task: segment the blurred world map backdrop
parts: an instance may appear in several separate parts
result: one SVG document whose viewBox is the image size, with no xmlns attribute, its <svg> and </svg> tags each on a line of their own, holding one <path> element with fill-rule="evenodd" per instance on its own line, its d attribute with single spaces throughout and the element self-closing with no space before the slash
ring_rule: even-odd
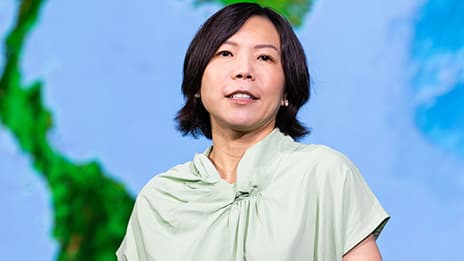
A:
<svg viewBox="0 0 464 261">
<path fill-rule="evenodd" d="M 182 104 L 180 88 L 183 56 L 190 40 L 205 19 L 229 1 L 192 1 L 182 0 L 160 1 L 77 1 L 1 0 L 0 5 L 0 154 L 0 229 L 3 233 L 0 251 L 0 260 L 115 260 L 113 253 L 122 235 L 135 195 L 152 176 L 191 158 L 210 144 L 208 140 L 183 137 L 176 131 L 173 117 Z M 385 260 L 460 260 L 461 236 L 464 232 L 464 57 L 464 2 L 457 0 L 365 1 L 318 0 L 314 1 L 261 1 L 281 11 L 292 21 L 307 53 L 313 87 L 312 101 L 301 110 L 300 119 L 314 130 L 303 142 L 327 144 L 345 153 L 356 163 L 392 218 L 378 241 Z"/>
</svg>

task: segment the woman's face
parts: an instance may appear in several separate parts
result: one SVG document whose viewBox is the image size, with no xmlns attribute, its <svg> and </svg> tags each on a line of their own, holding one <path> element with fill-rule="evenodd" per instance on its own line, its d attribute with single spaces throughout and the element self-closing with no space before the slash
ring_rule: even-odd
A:
<svg viewBox="0 0 464 261">
<path fill-rule="evenodd" d="M 213 57 L 209 62 L 202 77 L 201 91 L 201 100 L 210 116 L 212 132 L 223 130 L 232 130 L 240 132 L 249 132 L 264 129 L 274 129 L 276 116 L 284 96 L 284 75 L 281 60 L 281 46 L 279 34 L 271 21 L 264 17 L 258 16 L 253 16 L 233 35 L 220 46 Z"/>
</svg>

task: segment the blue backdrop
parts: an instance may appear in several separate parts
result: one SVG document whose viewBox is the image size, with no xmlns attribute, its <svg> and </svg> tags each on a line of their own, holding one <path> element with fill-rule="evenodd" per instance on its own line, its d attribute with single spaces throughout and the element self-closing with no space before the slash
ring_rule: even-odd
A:
<svg viewBox="0 0 464 261">
<path fill-rule="evenodd" d="M 304 143 L 322 143 L 340 150 L 353 160 L 392 218 L 378 241 L 385 260 L 460 260 L 464 225 L 464 31 L 462 24 L 464 2 L 457 0 L 366 1 L 319 0 L 314 4 L 297 31 L 307 53 L 313 87 L 313 95 L 310 102 L 301 110 L 300 119 L 313 129 L 313 133 L 304 139 Z M 122 1 L 56 1 L 50 0 L 44 6 L 37 26 L 26 44 L 23 71 L 27 80 L 43 79 L 46 106 L 53 112 L 55 126 L 50 136 L 53 146 L 76 162 L 97 159 L 109 173 L 125 184 L 134 195 L 153 175 L 192 158 L 195 152 L 200 152 L 210 144 L 208 140 L 183 137 L 175 129 L 173 118 L 183 101 L 180 90 L 183 57 L 190 40 L 203 21 L 221 6 L 215 3 L 195 5 L 190 1 Z M 53 260 L 58 247 L 51 237 L 52 220 L 50 197 L 44 182 L 31 167 L 30 160 L 18 150 L 15 139 L 0 125 L 0 228 L 2 232 L 0 260 Z M 0 5 L 0 42 L 13 24 L 18 3 L 13 0 L 1 0 Z M 0 70 L 4 59 L 0 56 Z"/>
</svg>

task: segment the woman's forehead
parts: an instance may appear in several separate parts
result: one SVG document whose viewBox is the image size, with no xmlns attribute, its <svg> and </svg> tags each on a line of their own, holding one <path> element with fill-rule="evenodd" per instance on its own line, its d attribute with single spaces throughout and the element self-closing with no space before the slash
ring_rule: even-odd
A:
<svg viewBox="0 0 464 261">
<path fill-rule="evenodd" d="M 222 45 L 227 44 L 225 45 L 237 46 L 248 45 L 251 47 L 256 49 L 269 48 L 275 49 L 280 52 L 280 35 L 278 31 L 272 22 L 268 18 L 261 16 L 252 16 L 243 24 L 237 32 L 232 35 L 221 44 Z"/>
</svg>

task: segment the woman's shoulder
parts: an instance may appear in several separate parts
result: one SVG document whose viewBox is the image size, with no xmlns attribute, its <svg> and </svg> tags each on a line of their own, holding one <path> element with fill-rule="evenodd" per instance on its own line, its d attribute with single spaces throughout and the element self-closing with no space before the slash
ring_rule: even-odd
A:
<svg viewBox="0 0 464 261">
<path fill-rule="evenodd" d="M 333 148 L 326 145 L 318 144 L 304 144 L 295 142 L 295 145 L 290 149 L 285 152 L 289 157 L 296 161 L 301 161 L 321 166 L 330 167 L 346 167 L 350 168 L 355 167 L 353 163 L 346 155 L 339 151 Z"/>
<path fill-rule="evenodd" d="M 149 195 L 162 194 L 168 191 L 176 191 L 183 187 L 186 181 L 191 181 L 197 179 L 196 175 L 194 175 L 194 171 L 192 165 L 192 160 L 184 163 L 177 165 L 171 168 L 164 172 L 159 173 L 153 176 L 143 187 L 139 193 L 139 195 Z"/>
<path fill-rule="evenodd" d="M 351 177 L 360 175 L 359 171 L 353 162 L 341 152 L 329 146 L 317 144 L 304 144 L 295 142 L 293 146 L 289 146 L 287 150 L 283 152 L 280 162 L 285 170 L 295 174 L 292 176 L 299 175 L 309 177 L 311 182 L 323 184 L 327 184 L 328 181 L 331 184 L 343 184 L 347 179 L 351 179 Z"/>
</svg>

